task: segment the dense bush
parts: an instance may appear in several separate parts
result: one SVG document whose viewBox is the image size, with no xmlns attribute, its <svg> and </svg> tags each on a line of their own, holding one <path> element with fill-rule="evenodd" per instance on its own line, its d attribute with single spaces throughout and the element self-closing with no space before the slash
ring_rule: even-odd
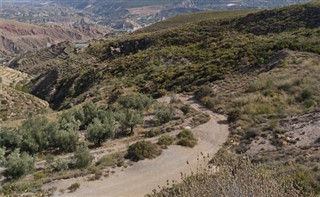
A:
<svg viewBox="0 0 320 197">
<path fill-rule="evenodd" d="M 87 102 L 82 108 L 82 112 L 78 112 L 79 119 L 80 118 L 82 118 L 83 120 L 80 119 L 81 125 L 82 128 L 86 128 L 89 124 L 93 122 L 94 118 L 96 118 L 98 114 L 98 110 L 97 106 L 92 103 L 93 102 Z M 83 117 L 81 117 L 82 115 L 83 113 Z"/>
<path fill-rule="evenodd" d="M 152 143 L 148 141 L 139 141 L 141 142 L 137 142 L 134 144 L 129 146 L 128 151 L 125 157 L 133 161 L 137 161 L 142 160 L 146 158 L 151 159 L 156 157 L 160 155 L 162 151 L 161 150 L 157 145 Z"/>
<path fill-rule="evenodd" d="M 161 105 L 159 106 L 157 106 L 155 114 L 156 118 L 161 124 L 169 122 L 174 116 L 175 114 L 174 109 L 172 108 Z"/>
<path fill-rule="evenodd" d="M 4 174 L 7 178 L 12 179 L 16 179 L 32 171 L 34 167 L 35 159 L 31 156 L 24 152 L 22 153 L 21 154 L 19 149 L 15 149 L 7 158 L 7 161 L 5 165 L 6 169 L 5 168 Z"/>
<path fill-rule="evenodd" d="M 57 149 L 60 151 L 68 151 L 73 150 L 75 146 L 78 139 L 79 122 L 75 120 L 73 116 L 66 116 L 65 114 L 58 118 L 58 122 L 49 122 L 46 118 L 42 116 L 38 116 L 30 117 L 22 123 L 22 124 L 17 130 L 13 129 L 5 128 L 1 129 L 0 136 L 0 145 L 8 149 L 13 150 L 19 148 L 23 151 L 33 154 L 47 150 Z"/>
<path fill-rule="evenodd" d="M 118 102 L 125 108 L 130 108 L 141 111 L 145 109 L 149 109 L 149 108 L 153 102 L 154 101 L 150 98 L 142 94 L 127 94 L 129 95 L 124 95 L 119 97 Z"/>
<path fill-rule="evenodd" d="M 193 133 L 189 130 L 185 130 L 181 131 L 177 136 L 178 140 L 178 145 L 190 147 L 194 147 L 197 143 L 197 139 L 194 137 Z"/>
<path fill-rule="evenodd" d="M 80 186 L 80 184 L 78 183 L 73 183 L 72 185 L 68 187 L 69 192 L 71 193 L 76 191 Z"/>
<path fill-rule="evenodd" d="M 161 134 L 162 133 L 160 128 L 154 128 L 150 130 L 145 133 L 145 137 L 151 138 Z"/>
<path fill-rule="evenodd" d="M 19 127 L 18 132 L 22 137 L 21 148 L 21 150 L 29 152 L 33 154 L 39 152 L 43 151 L 49 147 L 49 141 L 48 136 L 49 138 L 51 130 L 49 127 L 49 122 L 45 117 L 41 116 L 35 116 L 29 118 L 23 122 L 21 127 Z"/>
<path fill-rule="evenodd" d="M 86 139 L 91 142 L 98 146 L 100 145 L 108 139 L 113 138 L 115 134 L 115 126 L 113 120 L 109 120 L 102 123 L 101 122 L 99 119 L 95 118 L 93 121 L 93 123 L 89 124 L 88 129 L 87 127 Z"/>
<path fill-rule="evenodd" d="M 58 159 L 54 161 L 51 164 L 50 162 L 50 166 L 51 170 L 57 172 L 67 170 L 69 169 L 68 162 L 65 160 L 58 158 Z"/>
<path fill-rule="evenodd" d="M 240 117 L 241 115 L 241 111 L 238 109 L 234 109 L 230 110 L 227 114 L 228 118 L 227 118 L 229 122 L 233 122 L 237 121 Z"/>
<path fill-rule="evenodd" d="M 168 148 L 166 147 L 170 145 L 174 142 L 174 138 L 168 135 L 165 135 L 161 136 L 158 140 L 157 144 L 161 146 L 161 148 Z"/>
<path fill-rule="evenodd" d="M 191 108 L 189 104 L 184 104 L 180 109 L 185 115 L 188 114 L 191 110 Z"/>
<path fill-rule="evenodd" d="M 205 97 L 210 96 L 213 94 L 212 88 L 208 86 L 200 86 L 198 90 L 194 93 L 196 99 L 200 100 Z"/>
<path fill-rule="evenodd" d="M 84 168 L 90 165 L 92 161 L 93 157 L 91 156 L 88 148 L 84 146 L 78 146 L 75 151 L 73 158 L 73 163 L 75 168 Z"/>
<path fill-rule="evenodd" d="M 22 136 L 14 129 L 12 128 L 8 128 L 0 127 L 0 145 L 1 147 L 5 147 L 7 149 L 13 150 L 18 147 L 20 146 L 22 140 Z"/>
</svg>

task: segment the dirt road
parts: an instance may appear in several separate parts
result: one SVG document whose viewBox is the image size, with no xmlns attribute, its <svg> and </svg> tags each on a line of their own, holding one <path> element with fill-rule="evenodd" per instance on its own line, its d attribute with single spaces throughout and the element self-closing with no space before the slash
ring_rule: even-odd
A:
<svg viewBox="0 0 320 197">
<path fill-rule="evenodd" d="M 152 160 L 143 160 L 124 170 L 116 173 L 107 178 L 97 181 L 90 182 L 78 180 L 63 180 L 53 184 L 55 187 L 63 186 L 68 187 L 70 183 L 79 182 L 81 185 L 79 189 L 73 193 L 66 193 L 62 196 L 91 197 L 141 197 L 146 194 L 151 193 L 153 189 L 167 185 L 167 181 L 172 182 L 172 180 L 179 181 L 181 180 L 181 173 L 188 174 L 195 171 L 207 162 L 202 159 L 201 154 L 211 157 L 217 152 L 226 140 L 228 135 L 228 126 L 225 122 L 225 117 L 214 113 L 206 109 L 189 97 L 183 96 L 179 96 L 179 99 L 186 103 L 190 104 L 195 109 L 207 113 L 210 117 L 210 121 L 202 125 L 193 128 L 192 131 L 198 140 L 198 144 L 193 148 L 189 148 L 173 145 L 163 151 L 162 155 Z M 61 194 L 55 194 L 58 196 Z"/>
</svg>

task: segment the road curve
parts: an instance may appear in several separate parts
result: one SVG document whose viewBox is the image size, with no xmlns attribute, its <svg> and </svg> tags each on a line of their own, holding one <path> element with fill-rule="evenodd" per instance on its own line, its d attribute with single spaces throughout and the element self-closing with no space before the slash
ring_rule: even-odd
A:
<svg viewBox="0 0 320 197">
<path fill-rule="evenodd" d="M 181 101 L 189 104 L 195 109 L 209 115 L 211 119 L 206 123 L 191 129 L 198 140 L 198 144 L 193 148 L 189 148 L 173 145 L 166 149 L 157 159 L 139 161 L 132 166 L 109 177 L 98 181 L 89 182 L 85 181 L 80 182 L 81 186 L 75 193 L 66 193 L 62 196 L 89 197 L 142 197 L 146 194 L 151 193 L 153 189 L 158 189 L 160 187 L 167 185 L 167 181 L 172 182 L 173 180 L 177 181 L 181 181 L 181 173 L 188 174 L 192 171 L 194 172 L 206 162 L 202 159 L 199 159 L 202 154 L 211 158 L 221 147 L 227 139 L 228 135 L 228 125 L 225 123 L 226 119 L 223 115 L 216 114 L 202 106 L 190 97 L 184 96 L 178 96 Z M 70 185 L 70 180 L 62 180 L 58 183 L 67 187 Z M 61 194 L 55 194 L 58 196 L 63 195 Z"/>
</svg>

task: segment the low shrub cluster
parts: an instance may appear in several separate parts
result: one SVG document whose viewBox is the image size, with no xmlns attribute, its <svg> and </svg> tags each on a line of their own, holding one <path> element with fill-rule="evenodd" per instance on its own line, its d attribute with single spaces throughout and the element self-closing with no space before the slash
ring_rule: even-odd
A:
<svg viewBox="0 0 320 197">
<path fill-rule="evenodd" d="M 129 146 L 128 151 L 125 157 L 133 161 L 137 161 L 145 159 L 151 159 L 156 157 L 160 155 L 162 151 L 161 150 L 158 146 L 158 145 L 152 143 L 148 141 L 139 141 L 141 142 L 136 142 L 136 143 Z"/>
<path fill-rule="evenodd" d="M 186 130 L 186 129 L 182 131 L 177 135 L 178 140 L 177 144 L 182 146 L 193 147 L 197 144 L 197 140 L 194 136 L 192 132 L 190 130 Z"/>
<path fill-rule="evenodd" d="M 174 142 L 174 138 L 168 135 L 164 135 L 162 136 L 158 139 L 158 140 L 157 144 L 161 146 L 161 148 L 164 148 L 165 149 Z"/>
</svg>

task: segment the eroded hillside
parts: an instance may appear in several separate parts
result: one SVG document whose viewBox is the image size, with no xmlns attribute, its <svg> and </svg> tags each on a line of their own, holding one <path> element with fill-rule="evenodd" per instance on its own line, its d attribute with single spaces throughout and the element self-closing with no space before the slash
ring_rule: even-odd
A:
<svg viewBox="0 0 320 197">
<path fill-rule="evenodd" d="M 107 29 L 88 24 L 84 22 L 80 23 L 76 23 L 72 25 L 62 24 L 58 24 L 36 25 L 7 20 L 0 20 L 0 51 L 1 59 L 10 57 L 15 55 L 20 54 L 29 50 L 41 49 L 63 41 L 82 41 L 93 38 L 98 37 L 102 37 L 108 32 Z"/>
</svg>

